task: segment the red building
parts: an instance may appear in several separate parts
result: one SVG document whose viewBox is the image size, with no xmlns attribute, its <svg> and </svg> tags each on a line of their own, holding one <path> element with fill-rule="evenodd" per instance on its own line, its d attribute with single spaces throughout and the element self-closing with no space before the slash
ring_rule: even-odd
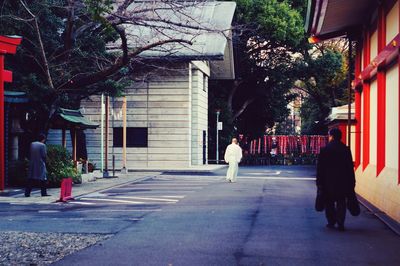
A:
<svg viewBox="0 0 400 266">
<path fill-rule="evenodd" d="M 309 5 L 306 26 L 307 31 L 312 35 L 312 41 L 319 41 L 341 36 L 346 36 L 356 43 L 356 55 L 354 61 L 355 78 L 353 82 L 353 88 L 355 92 L 355 117 L 357 122 L 355 132 L 355 151 L 353 155 L 355 162 L 357 180 L 356 191 L 364 198 L 373 204 L 395 220 L 400 221 L 399 152 L 399 94 L 399 64 L 400 60 L 399 53 L 400 38 L 399 29 L 399 23 L 400 6 L 398 0 L 353 0 L 349 1 L 337 0 L 309 0 Z"/>
</svg>

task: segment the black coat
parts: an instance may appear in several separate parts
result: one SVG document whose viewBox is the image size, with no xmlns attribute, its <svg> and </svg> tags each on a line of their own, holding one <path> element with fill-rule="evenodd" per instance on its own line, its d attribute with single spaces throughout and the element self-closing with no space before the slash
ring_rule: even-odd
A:
<svg viewBox="0 0 400 266">
<path fill-rule="evenodd" d="M 318 158 L 317 169 L 317 177 L 316 181 L 318 189 L 321 189 L 325 197 L 333 198 L 336 199 L 346 197 L 354 192 L 355 182 L 354 166 L 350 149 L 340 141 L 333 140 L 325 147 L 321 151 Z"/>
</svg>

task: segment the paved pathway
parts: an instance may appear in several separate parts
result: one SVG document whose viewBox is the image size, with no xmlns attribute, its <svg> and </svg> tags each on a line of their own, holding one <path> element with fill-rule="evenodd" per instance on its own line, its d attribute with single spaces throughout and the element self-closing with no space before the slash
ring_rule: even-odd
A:
<svg viewBox="0 0 400 266">
<path fill-rule="evenodd" d="M 109 209 L 102 217 L 112 217 L 112 209 L 126 208 L 119 218 L 127 217 L 137 208 L 155 208 L 140 219 L 118 231 L 115 236 L 104 242 L 69 256 L 60 261 L 56 265 L 294 265 L 400 265 L 400 237 L 392 232 L 372 214 L 364 209 L 360 217 L 347 217 L 347 232 L 326 229 L 324 215 L 313 210 L 315 184 L 313 178 L 314 168 L 298 168 L 274 167 L 272 168 L 242 168 L 238 183 L 226 183 L 221 172 L 221 176 L 162 176 L 136 184 L 132 184 L 98 194 L 92 194 L 80 199 L 81 203 L 94 203 L 84 207 L 86 211 L 95 206 L 100 210 Z M 127 202 L 111 201 L 113 199 L 122 199 Z M 165 203 L 165 199 L 173 200 Z M 62 213 L 74 212 L 70 210 Z M 115 224 L 121 223 L 115 220 Z"/>
</svg>

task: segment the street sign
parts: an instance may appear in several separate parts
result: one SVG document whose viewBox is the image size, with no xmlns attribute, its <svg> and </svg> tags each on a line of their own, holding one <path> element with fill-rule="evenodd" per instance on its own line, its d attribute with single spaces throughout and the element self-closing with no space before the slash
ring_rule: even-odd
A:
<svg viewBox="0 0 400 266">
<path fill-rule="evenodd" d="M 218 130 L 223 130 L 223 122 L 218 122 Z"/>
</svg>

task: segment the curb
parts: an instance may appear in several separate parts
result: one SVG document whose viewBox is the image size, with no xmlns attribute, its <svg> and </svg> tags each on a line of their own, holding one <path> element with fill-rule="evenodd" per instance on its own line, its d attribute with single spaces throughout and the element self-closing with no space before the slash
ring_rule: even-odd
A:
<svg viewBox="0 0 400 266">
<path fill-rule="evenodd" d="M 361 196 L 357 194 L 358 199 L 361 204 L 369 211 L 374 215 L 390 229 L 395 233 L 400 236 L 400 223 L 399 223 L 390 217 L 384 212 L 379 209 L 373 205 L 364 198 Z"/>
</svg>

